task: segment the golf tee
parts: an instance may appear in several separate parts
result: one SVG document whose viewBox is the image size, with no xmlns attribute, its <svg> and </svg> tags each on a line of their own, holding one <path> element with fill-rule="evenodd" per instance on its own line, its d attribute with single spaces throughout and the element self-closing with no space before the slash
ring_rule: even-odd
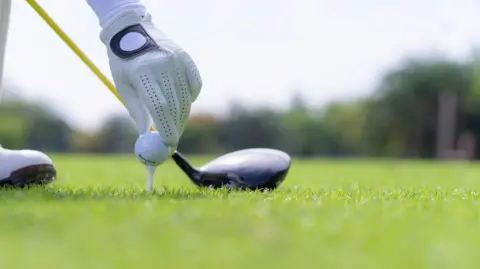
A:
<svg viewBox="0 0 480 269">
<path fill-rule="evenodd" d="M 153 166 L 149 166 L 147 165 L 146 167 L 148 175 L 147 186 L 147 191 L 149 192 L 153 191 L 154 183 L 154 177 L 157 167 Z"/>
</svg>

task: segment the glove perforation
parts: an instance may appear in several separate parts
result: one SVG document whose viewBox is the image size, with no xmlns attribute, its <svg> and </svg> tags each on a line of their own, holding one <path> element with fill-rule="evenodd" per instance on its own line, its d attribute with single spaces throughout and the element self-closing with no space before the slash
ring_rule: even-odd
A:
<svg viewBox="0 0 480 269">
<path fill-rule="evenodd" d="M 158 106 L 159 100 L 159 98 L 151 84 L 150 80 L 146 75 L 142 75 L 141 78 L 144 84 L 145 89 L 147 89 L 147 92 L 151 103 L 157 115 L 160 120 L 161 128 L 163 129 L 164 133 L 168 139 L 172 134 L 172 132 L 170 126 L 164 121 L 165 113 L 164 109 L 160 106 L 161 107 Z"/>
<path fill-rule="evenodd" d="M 187 121 L 186 117 L 188 117 L 189 113 L 190 100 L 188 92 L 188 86 L 186 80 L 184 76 L 183 77 L 181 71 L 178 67 L 177 70 L 177 77 L 179 82 L 180 90 L 180 98 L 181 96 L 180 104 L 181 108 L 180 115 L 180 129 L 182 133 L 185 129 L 185 125 Z"/>
<path fill-rule="evenodd" d="M 173 118 L 173 123 L 178 124 L 175 102 L 170 81 L 168 74 L 169 73 L 162 72 L 161 75 L 162 81 L 164 86 L 165 94 L 166 95 L 170 114 Z"/>
</svg>

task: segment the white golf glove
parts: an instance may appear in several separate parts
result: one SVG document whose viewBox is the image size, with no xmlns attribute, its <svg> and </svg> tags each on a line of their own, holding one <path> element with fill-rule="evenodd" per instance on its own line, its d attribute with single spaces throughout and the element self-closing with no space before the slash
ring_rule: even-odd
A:
<svg viewBox="0 0 480 269">
<path fill-rule="evenodd" d="M 110 67 L 116 87 L 129 113 L 136 123 L 139 134 L 148 133 L 152 120 L 165 145 L 173 149 L 176 148 L 187 124 L 192 103 L 197 99 L 202 87 L 202 81 L 196 65 L 187 53 L 164 34 L 156 28 L 151 19 L 151 15 L 140 16 L 137 12 L 131 11 L 119 15 L 104 26 L 100 38 L 107 47 Z"/>
</svg>

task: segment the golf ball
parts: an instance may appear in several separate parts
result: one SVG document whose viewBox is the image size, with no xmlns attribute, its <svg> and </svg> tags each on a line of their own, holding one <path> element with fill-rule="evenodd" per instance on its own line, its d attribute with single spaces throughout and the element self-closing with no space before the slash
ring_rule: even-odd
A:
<svg viewBox="0 0 480 269">
<path fill-rule="evenodd" d="M 135 144 L 135 153 L 139 161 L 145 165 L 152 166 L 157 166 L 165 162 L 170 156 L 171 148 L 165 145 L 161 137 L 157 131 L 145 133 L 139 136 Z"/>
</svg>

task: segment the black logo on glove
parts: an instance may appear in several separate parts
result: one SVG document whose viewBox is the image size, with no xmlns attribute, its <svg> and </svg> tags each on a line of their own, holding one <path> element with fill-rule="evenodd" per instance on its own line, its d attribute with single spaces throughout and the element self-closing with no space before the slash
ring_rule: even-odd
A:
<svg viewBox="0 0 480 269">
<path fill-rule="evenodd" d="M 118 57 L 123 59 L 127 59 L 138 56 L 147 52 L 160 49 L 159 47 L 140 24 L 135 24 L 137 25 L 132 25 L 124 29 L 118 33 L 111 39 L 110 43 L 110 47 L 113 53 Z M 136 49 L 128 51 L 123 50 L 120 44 L 123 38 L 130 33 L 137 33 L 141 35 L 145 38 L 145 43 L 140 47 Z"/>
</svg>

